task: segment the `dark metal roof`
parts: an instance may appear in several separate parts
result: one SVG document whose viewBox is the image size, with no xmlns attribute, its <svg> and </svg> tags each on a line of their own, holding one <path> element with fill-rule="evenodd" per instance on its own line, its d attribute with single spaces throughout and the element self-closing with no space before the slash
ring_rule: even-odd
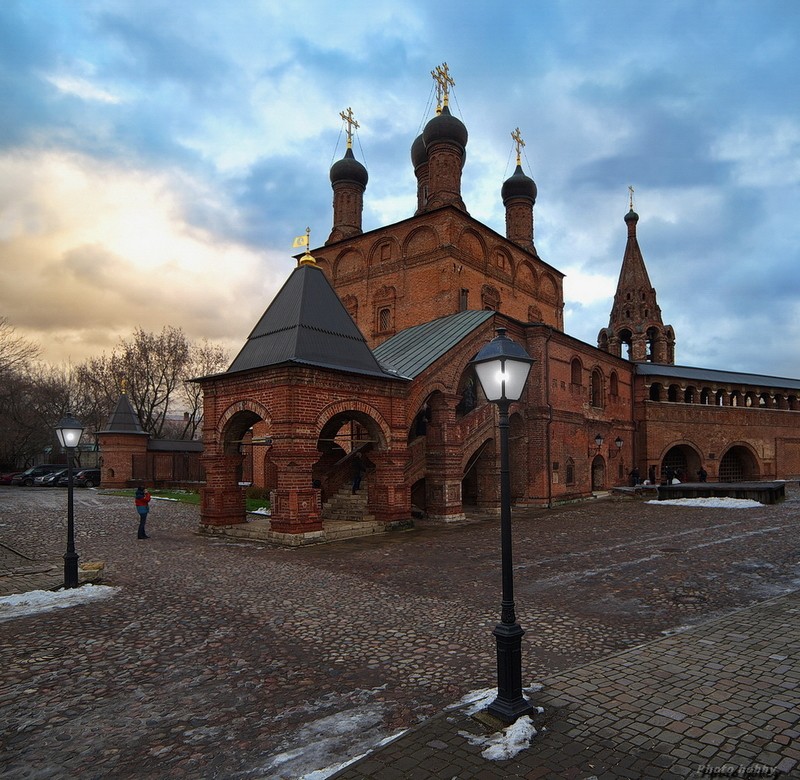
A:
<svg viewBox="0 0 800 780">
<path fill-rule="evenodd" d="M 374 355 L 386 369 L 408 378 L 413 379 L 465 338 L 468 334 L 494 316 L 496 312 L 488 311 L 464 311 L 403 330 L 380 345 L 374 351 Z"/>
<path fill-rule="evenodd" d="M 101 432 L 106 433 L 114 433 L 145 434 L 141 426 L 137 415 L 129 401 L 127 395 L 123 394 L 120 397 L 114 410 L 110 416 L 107 425 Z"/>
<path fill-rule="evenodd" d="M 331 286 L 323 271 L 313 264 L 302 264 L 295 269 L 262 316 L 228 370 L 229 373 L 290 363 L 314 366 L 387 378 L 392 375 L 383 370 L 369 348 L 363 336 Z"/>
<path fill-rule="evenodd" d="M 713 383 L 749 385 L 760 387 L 800 389 L 800 379 L 776 377 L 765 375 L 742 373 L 701 368 L 660 364 L 648 362 L 637 362 L 635 366 L 636 373 L 645 376 L 657 376 Z"/>
</svg>

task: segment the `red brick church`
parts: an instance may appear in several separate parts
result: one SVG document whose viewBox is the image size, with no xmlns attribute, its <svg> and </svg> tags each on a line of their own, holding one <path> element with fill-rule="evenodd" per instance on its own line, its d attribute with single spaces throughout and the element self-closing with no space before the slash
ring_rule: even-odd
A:
<svg viewBox="0 0 800 780">
<path fill-rule="evenodd" d="M 410 147 L 417 184 L 417 210 L 406 219 L 364 233 L 361 219 L 369 175 L 352 151 L 352 114 L 343 115 L 348 127 L 348 151 L 332 166 L 333 224 L 326 244 L 308 250 L 258 322 L 227 372 L 203 378 L 205 486 L 202 491 L 201 525 L 210 527 L 245 523 L 244 484 L 261 485 L 272 490 L 271 536 L 296 544 L 325 537 L 326 520 L 336 516 L 335 506 L 352 493 L 353 474 L 363 472 L 362 485 L 347 511 L 386 525 L 407 522 L 413 511 L 444 521 L 459 519 L 472 508 L 497 508 L 499 491 L 496 407 L 484 400 L 470 362 L 501 326 L 535 361 L 522 399 L 510 409 L 512 497 L 516 505 L 550 506 L 587 497 L 610 486 L 624 484 L 635 467 L 643 479 L 675 469 L 691 480 L 703 467 L 712 482 L 800 477 L 800 381 L 675 365 L 675 332 L 664 323 L 637 239 L 638 215 L 631 209 L 624 218 L 628 238 L 608 326 L 600 330 L 597 348 L 564 333 L 562 273 L 539 256 L 534 240 L 535 183 L 521 168 L 519 131 L 515 131 L 517 166 L 500 191 L 506 214 L 505 236 L 471 217 L 460 193 L 468 135 L 465 125 L 449 111 L 447 78 L 440 80 L 439 108 Z"/>
</svg>

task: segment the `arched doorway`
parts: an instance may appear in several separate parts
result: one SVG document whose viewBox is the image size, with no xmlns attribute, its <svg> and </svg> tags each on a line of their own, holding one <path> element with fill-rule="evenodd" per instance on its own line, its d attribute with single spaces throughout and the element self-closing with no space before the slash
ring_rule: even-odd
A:
<svg viewBox="0 0 800 780">
<path fill-rule="evenodd" d="M 606 483 L 606 467 L 604 459 L 600 455 L 596 455 L 593 460 L 591 466 L 591 487 L 592 491 L 600 491 L 605 489 Z"/>
<path fill-rule="evenodd" d="M 697 481 L 697 474 L 701 465 L 701 460 L 699 455 L 694 448 L 686 444 L 676 445 L 669 449 L 662 460 L 661 467 L 661 472 L 662 476 L 668 473 L 669 468 L 674 476 L 682 482 L 688 482 Z"/>
<path fill-rule="evenodd" d="M 750 481 L 759 479 L 759 468 L 756 458 L 749 449 L 744 446 L 738 445 L 730 448 L 722 457 L 720 461 L 718 479 L 722 482 L 735 482 Z"/>
<path fill-rule="evenodd" d="M 385 449 L 386 445 L 380 425 L 366 413 L 351 409 L 337 412 L 326 421 L 320 431 L 317 442 L 317 450 L 322 454 L 312 468 L 312 484 L 321 490 L 321 498 L 323 505 L 339 493 L 351 492 L 355 473 L 361 472 L 360 490 L 363 499 L 360 503 L 362 514 L 366 514 L 370 488 L 374 481 L 375 462 L 369 455 Z"/>
</svg>

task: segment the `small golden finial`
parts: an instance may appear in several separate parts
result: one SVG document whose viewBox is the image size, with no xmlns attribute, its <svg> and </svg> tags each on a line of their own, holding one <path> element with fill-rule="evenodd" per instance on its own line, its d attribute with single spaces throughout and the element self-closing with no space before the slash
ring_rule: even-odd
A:
<svg viewBox="0 0 800 780">
<path fill-rule="evenodd" d="M 352 148 L 352 138 L 354 129 L 358 129 L 360 127 L 359 123 L 355 120 L 351 107 L 349 107 L 344 111 L 340 112 L 340 116 L 347 125 L 347 149 Z"/>
<path fill-rule="evenodd" d="M 316 261 L 310 253 L 310 227 L 306 227 L 306 234 L 295 238 L 293 242 L 293 248 L 305 246 L 305 253 L 298 262 L 298 265 L 316 265 Z"/>
<path fill-rule="evenodd" d="M 517 166 L 521 166 L 521 149 L 526 145 L 524 141 L 521 136 L 521 132 L 518 126 L 511 134 L 511 136 L 515 143 L 516 147 L 516 162 Z"/>
<path fill-rule="evenodd" d="M 121 394 L 123 395 L 127 395 L 127 387 L 128 383 L 126 378 L 121 379 Z"/>
<path fill-rule="evenodd" d="M 431 71 L 431 75 L 436 83 L 437 101 L 437 114 L 441 113 L 442 107 L 448 105 L 449 97 L 449 88 L 455 86 L 455 82 L 450 74 L 448 64 L 445 62 Z"/>
<path fill-rule="evenodd" d="M 630 210 L 633 211 L 634 206 L 633 197 L 634 191 L 634 187 L 630 184 L 628 188 L 629 192 L 629 196 Z"/>
</svg>

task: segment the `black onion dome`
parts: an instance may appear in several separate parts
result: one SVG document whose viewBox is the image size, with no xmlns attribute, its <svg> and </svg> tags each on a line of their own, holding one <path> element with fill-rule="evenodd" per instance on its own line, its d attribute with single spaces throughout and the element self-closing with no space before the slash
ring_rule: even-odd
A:
<svg viewBox="0 0 800 780">
<path fill-rule="evenodd" d="M 419 134 L 415 139 L 411 147 L 411 158 L 414 169 L 427 162 L 428 160 L 423 135 Z"/>
<path fill-rule="evenodd" d="M 467 130 L 464 124 L 450 113 L 449 108 L 445 105 L 439 114 L 427 123 L 423 131 L 423 139 L 426 147 L 437 141 L 450 141 L 458 143 L 462 148 L 466 147 L 468 136 Z"/>
<path fill-rule="evenodd" d="M 637 223 L 639 219 L 639 215 L 631 208 L 624 218 L 624 221 L 627 223 L 634 222 L 632 223 Z"/>
<path fill-rule="evenodd" d="M 504 203 L 511 199 L 523 197 L 530 199 L 534 204 L 537 196 L 537 188 L 533 179 L 526 175 L 518 163 L 512 176 L 507 179 L 503 184 L 501 194 Z"/>
<path fill-rule="evenodd" d="M 349 181 L 355 182 L 366 188 L 368 180 L 368 173 L 365 167 L 355 158 L 351 148 L 348 148 L 343 158 L 334 163 L 330 170 L 330 178 L 332 185 L 338 182 Z"/>
</svg>

